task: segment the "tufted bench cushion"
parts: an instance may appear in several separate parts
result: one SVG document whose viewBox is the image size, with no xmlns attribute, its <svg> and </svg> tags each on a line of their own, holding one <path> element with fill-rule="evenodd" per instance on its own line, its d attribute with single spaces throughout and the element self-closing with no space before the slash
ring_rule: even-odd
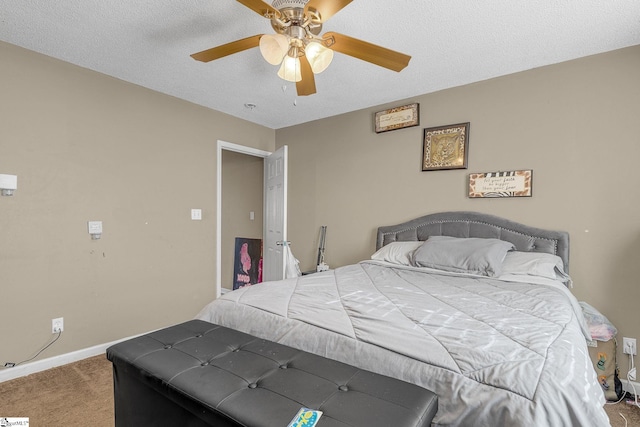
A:
<svg viewBox="0 0 640 427">
<path fill-rule="evenodd" d="M 434 393 L 419 386 L 363 370 L 332 360 L 200 320 L 193 320 L 119 343 L 107 349 L 107 357 L 113 364 L 116 427 L 158 425 L 209 426 L 286 427 L 302 407 L 324 411 L 317 427 L 398 426 L 429 426 L 437 410 L 437 398 Z"/>
</svg>

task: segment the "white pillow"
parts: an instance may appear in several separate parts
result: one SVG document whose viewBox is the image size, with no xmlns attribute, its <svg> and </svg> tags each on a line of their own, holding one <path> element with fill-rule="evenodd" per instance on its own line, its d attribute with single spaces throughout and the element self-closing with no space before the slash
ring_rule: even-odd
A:
<svg viewBox="0 0 640 427">
<path fill-rule="evenodd" d="M 527 275 L 538 276 L 556 280 L 565 280 L 569 276 L 564 273 L 563 262 L 561 258 L 553 254 L 533 252 L 512 251 L 507 253 L 502 265 L 502 274 Z"/>
<path fill-rule="evenodd" d="M 411 265 L 412 253 L 424 243 L 420 241 L 406 241 L 404 242 L 393 242 L 386 245 L 381 248 L 371 256 L 372 260 L 384 261 L 407 266 Z"/>
</svg>

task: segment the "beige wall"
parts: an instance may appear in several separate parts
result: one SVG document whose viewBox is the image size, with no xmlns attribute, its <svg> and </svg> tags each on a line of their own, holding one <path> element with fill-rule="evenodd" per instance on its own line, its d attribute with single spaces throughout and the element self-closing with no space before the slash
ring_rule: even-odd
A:
<svg viewBox="0 0 640 427">
<path fill-rule="evenodd" d="M 263 189 L 264 185 L 263 170 L 264 158 L 223 150 L 222 157 L 222 245 L 221 256 L 222 266 L 221 270 L 222 288 L 232 289 L 234 281 L 235 237 L 263 239 Z M 250 220 L 250 212 L 254 212 L 254 219 Z"/>
<path fill-rule="evenodd" d="M 64 317 L 66 329 L 60 340 L 40 357 L 48 357 L 100 344 L 190 319 L 215 295 L 215 185 L 216 143 L 218 139 L 270 151 L 275 147 L 275 131 L 56 60 L 0 42 L 0 173 L 18 174 L 18 190 L 13 197 L 0 197 L 0 362 L 17 362 L 32 356 L 51 338 L 51 318 Z M 87 232 L 87 220 L 103 220 L 104 230 L 102 240 L 92 241 Z M 190 221 L 190 208 L 202 208 L 203 221 Z"/>
<path fill-rule="evenodd" d="M 376 226 L 394 224 L 428 213 L 450 210 L 472 210 L 494 214 L 535 226 L 569 231 L 571 236 L 571 274 L 575 281 L 575 295 L 600 309 L 619 328 L 619 335 L 640 338 L 640 278 L 640 208 L 638 182 L 633 176 L 640 160 L 640 139 L 637 124 L 640 110 L 640 46 L 621 50 L 413 98 L 276 131 L 277 145 L 289 145 L 289 235 L 303 270 L 313 268 L 316 258 L 318 231 L 321 225 L 328 225 L 326 261 L 334 267 L 368 258 L 375 249 Z M 421 172 L 422 138 L 424 128 L 470 121 L 469 169 Z M 466 197 L 468 173 L 533 169 L 533 198 L 471 200 Z M 379 134 L 373 131 L 374 112 L 410 102 L 420 102 L 420 126 Z M 627 359 L 625 355 L 619 361 L 625 373 Z"/>
<path fill-rule="evenodd" d="M 639 300 L 640 208 L 633 172 L 640 157 L 640 142 L 636 123 L 640 105 L 640 47 L 635 47 L 414 98 L 285 129 L 274 131 L 0 42 L 0 118 L 0 172 L 19 175 L 16 196 L 0 198 L 0 362 L 27 359 L 51 338 L 50 323 L 53 317 L 65 317 L 65 334 L 41 358 L 85 348 L 189 319 L 214 296 L 216 139 L 268 150 L 289 144 L 289 239 L 304 271 L 315 264 L 319 226 L 328 224 L 326 261 L 333 267 L 359 261 L 373 253 L 376 226 L 396 223 L 427 213 L 446 210 L 474 210 L 491 213 L 536 226 L 570 231 L 572 240 L 571 273 L 576 283 L 575 294 L 600 309 L 619 327 L 620 336 L 640 337 Z M 426 127 L 471 121 L 469 170 L 420 172 L 422 129 Z M 516 169 L 534 169 L 533 198 L 496 200 L 470 200 L 466 197 L 467 173 Z M 410 102 L 420 102 L 421 126 L 380 134 L 373 133 L 373 112 Z M 86 230 L 87 220 L 103 220 L 104 237 L 92 242 Z M 203 208 L 203 221 L 190 221 L 190 208 Z M 621 369 L 626 372 L 626 358 L 621 359 Z"/>
</svg>

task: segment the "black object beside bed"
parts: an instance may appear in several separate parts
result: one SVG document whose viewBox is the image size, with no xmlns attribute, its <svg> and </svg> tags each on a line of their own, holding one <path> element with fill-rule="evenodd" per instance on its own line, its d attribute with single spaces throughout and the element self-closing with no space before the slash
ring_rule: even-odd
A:
<svg viewBox="0 0 640 427">
<path fill-rule="evenodd" d="M 322 411 L 317 427 L 428 427 L 437 410 L 437 398 L 435 394 L 418 386 L 370 372 L 200 320 L 192 320 L 111 346 L 107 351 L 107 357 L 113 363 L 115 408 L 115 426 L 120 427 L 186 426 L 197 427 L 285 427 L 303 407 Z"/>
</svg>

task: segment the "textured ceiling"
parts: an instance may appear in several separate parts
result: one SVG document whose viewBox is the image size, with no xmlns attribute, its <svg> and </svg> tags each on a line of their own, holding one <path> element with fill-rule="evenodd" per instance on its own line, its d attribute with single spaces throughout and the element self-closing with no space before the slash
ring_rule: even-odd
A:
<svg viewBox="0 0 640 427">
<path fill-rule="evenodd" d="M 0 40 L 38 52 L 154 90 L 276 129 L 516 72 L 634 45 L 640 44 L 640 0 L 430 0 L 355 0 L 325 23 L 322 32 L 335 31 L 411 55 L 410 66 L 398 73 L 337 53 L 331 66 L 316 78 L 317 94 L 306 97 L 296 97 L 295 86 L 276 77 L 277 68 L 263 61 L 258 48 L 252 49 L 208 63 L 195 62 L 189 54 L 252 35 L 273 32 L 269 21 L 234 0 L 150 0 L 128 1 L 104 0 L 1 0 L 0 5 Z M 246 103 L 256 104 L 254 109 L 245 108 Z"/>
</svg>

